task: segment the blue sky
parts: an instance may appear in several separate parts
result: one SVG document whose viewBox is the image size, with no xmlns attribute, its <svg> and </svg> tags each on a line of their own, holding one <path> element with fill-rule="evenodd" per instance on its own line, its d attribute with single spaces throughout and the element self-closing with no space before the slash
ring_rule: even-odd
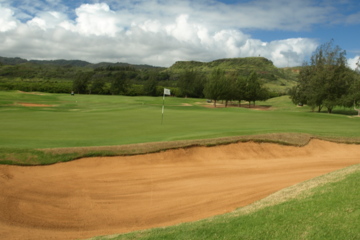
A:
<svg viewBox="0 0 360 240">
<path fill-rule="evenodd" d="M 360 1 L 356 0 L 189 0 L 72 0 L 0 0 L 0 56 L 11 57 L 22 57 L 28 59 L 79 59 L 91 62 L 126 62 L 136 64 L 146 64 L 158 66 L 169 66 L 180 60 L 210 61 L 221 58 L 261 56 L 271 59 L 277 67 L 300 66 L 319 45 L 334 39 L 335 43 L 347 52 L 348 63 L 353 69 L 360 55 Z"/>
</svg>

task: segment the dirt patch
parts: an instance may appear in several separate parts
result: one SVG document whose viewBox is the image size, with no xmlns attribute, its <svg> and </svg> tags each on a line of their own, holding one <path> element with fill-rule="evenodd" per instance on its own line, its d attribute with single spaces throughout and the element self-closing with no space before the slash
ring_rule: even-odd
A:
<svg viewBox="0 0 360 240">
<path fill-rule="evenodd" d="M 26 107 L 54 107 L 55 105 L 44 104 L 30 103 L 18 102 L 20 103 L 16 103 L 16 105 L 20 105 Z"/>
<path fill-rule="evenodd" d="M 20 91 L 18 92 L 26 94 L 39 95 L 46 95 L 44 93 L 36 92 L 30 92 Z"/>
<path fill-rule="evenodd" d="M 254 110 L 262 110 L 267 111 L 265 110 L 270 110 L 272 109 L 271 106 L 261 105 L 250 105 L 249 107 L 249 104 L 240 104 L 240 105 L 236 103 L 228 103 L 228 104 L 226 107 L 225 104 L 221 102 L 217 102 L 216 105 L 216 107 L 214 105 L 214 103 L 203 103 L 202 106 L 208 108 L 225 108 L 225 107 L 232 108 L 246 108 Z"/>
<path fill-rule="evenodd" d="M 187 103 L 182 103 L 181 106 L 193 106 L 191 104 Z"/>
<path fill-rule="evenodd" d="M 257 143 L 253 142 L 237 143 L 213 147 L 197 147 L 165 151 L 158 153 L 135 156 L 85 158 L 77 161 L 46 166 L 26 167 L 0 165 L 0 236 L 5 239 L 74 239 L 126 232 L 154 227 L 167 226 L 183 222 L 192 221 L 232 211 L 238 207 L 245 206 L 284 188 L 347 166 L 359 163 L 360 146 L 328 142 L 320 140 L 312 140 L 309 144 L 303 147 L 286 146 L 270 143 Z"/>
</svg>

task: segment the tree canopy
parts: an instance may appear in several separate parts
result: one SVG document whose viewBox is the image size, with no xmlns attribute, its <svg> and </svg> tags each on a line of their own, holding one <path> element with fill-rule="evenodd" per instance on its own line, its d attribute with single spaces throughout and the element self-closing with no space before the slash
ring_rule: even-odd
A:
<svg viewBox="0 0 360 240">
<path fill-rule="evenodd" d="M 217 69 L 212 72 L 205 86 L 204 92 L 206 97 L 214 101 L 214 105 L 216 108 L 216 102 L 219 100 L 225 100 L 225 106 L 227 106 L 228 101 L 235 100 L 239 101 L 244 100 L 248 101 L 250 106 L 252 101 L 255 106 L 255 101 L 260 100 L 265 100 L 269 98 L 269 91 L 265 88 L 255 72 L 253 72 L 246 78 L 242 75 L 235 72 L 229 73 L 227 74 L 224 70 Z"/>
<path fill-rule="evenodd" d="M 338 46 L 334 46 L 333 40 L 330 41 L 319 46 L 313 54 L 309 63 L 305 62 L 300 72 L 298 85 L 292 88 L 289 92 L 292 100 L 295 104 L 306 104 L 319 111 L 320 112 L 324 106 L 330 114 L 335 106 L 351 106 L 355 96 L 355 91 L 351 91 L 357 83 L 355 82 L 354 73 L 347 65 L 346 52 Z"/>
<path fill-rule="evenodd" d="M 206 97 L 213 100 L 214 101 L 214 105 L 216 108 L 216 102 L 222 98 L 226 93 L 226 84 L 225 71 L 219 69 L 215 69 L 211 74 L 206 85 L 205 86 L 204 91 L 205 97 Z"/>
</svg>

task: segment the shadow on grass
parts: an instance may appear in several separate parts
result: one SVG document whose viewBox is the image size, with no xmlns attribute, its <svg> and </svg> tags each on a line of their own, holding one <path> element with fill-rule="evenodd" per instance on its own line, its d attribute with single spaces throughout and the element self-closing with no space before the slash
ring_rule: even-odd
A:
<svg viewBox="0 0 360 240">
<path fill-rule="evenodd" d="M 342 115 L 351 116 L 356 116 L 358 115 L 357 111 L 356 111 L 349 109 L 335 109 L 337 110 L 333 110 L 332 113 L 328 113 L 327 111 L 322 111 L 319 113 L 328 114 Z"/>
</svg>

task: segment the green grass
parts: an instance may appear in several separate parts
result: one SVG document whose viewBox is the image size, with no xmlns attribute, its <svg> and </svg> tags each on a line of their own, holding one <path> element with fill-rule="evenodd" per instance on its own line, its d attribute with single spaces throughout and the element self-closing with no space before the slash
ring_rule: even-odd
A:
<svg viewBox="0 0 360 240">
<path fill-rule="evenodd" d="M 161 126 L 161 112 L 162 98 L 140 97 L 106 96 L 80 95 L 75 96 L 56 94 L 34 95 L 29 94 L 0 92 L 0 103 L 4 103 L 0 108 L 2 119 L 0 127 L 2 132 L 0 142 L 0 147 L 31 148 L 44 148 L 116 145 L 146 142 L 212 138 L 228 136 L 247 135 L 277 132 L 291 132 L 308 133 L 323 136 L 338 136 L 351 137 L 360 136 L 359 119 L 337 114 L 330 115 L 314 113 L 306 109 L 301 109 L 291 104 L 286 97 L 274 99 L 261 104 L 272 105 L 275 111 L 262 111 L 240 108 L 227 108 L 209 109 L 194 104 L 203 100 L 196 99 L 166 98 L 164 121 Z M 56 105 L 53 107 L 35 107 L 5 106 L 11 101 Z M 196 106 L 182 106 L 183 103 L 191 104 Z"/>
<path fill-rule="evenodd" d="M 0 92 L 0 112 L 1 116 L 0 127 L 0 148 L 3 152 L 7 149 L 14 149 L 9 152 L 17 155 L 17 150 L 21 151 L 48 148 L 58 148 L 104 146 L 110 146 L 139 143 L 218 138 L 223 137 L 275 133 L 305 133 L 323 137 L 347 137 L 355 138 L 360 136 L 359 118 L 349 117 L 348 115 L 315 113 L 305 106 L 301 108 L 293 105 L 287 96 L 272 99 L 256 104 L 271 106 L 272 110 L 264 111 L 236 107 L 211 109 L 201 106 L 207 102 L 203 99 L 177 98 L 167 97 L 165 101 L 165 111 L 163 124 L 161 124 L 161 116 L 162 97 L 134 97 L 114 96 L 55 94 L 32 94 L 13 91 L 9 92 Z M 47 104 L 52 106 L 38 107 L 22 107 L 19 103 Z M 0 161 L 10 161 L 3 153 Z M 29 160 L 21 163 L 28 164 Z M 94 154 L 107 154 L 105 153 L 90 153 Z M 66 155 L 65 159 L 71 157 Z"/>
<path fill-rule="evenodd" d="M 57 154 L 47 153 L 39 150 L 31 149 L 6 148 L 0 148 L 0 164 L 8 164 L 10 165 L 14 164 L 19 165 L 36 165 L 41 164 L 45 165 L 52 164 L 59 162 L 64 162 L 76 159 L 84 155 L 81 155 L 74 153 L 65 153 Z M 91 156 L 91 153 L 87 153 L 86 155 Z M 101 155 L 101 153 L 98 154 Z"/>
<path fill-rule="evenodd" d="M 199 221 L 165 228 L 159 228 L 135 232 L 116 236 L 98 237 L 92 239 L 131 240 L 135 239 L 140 240 L 207 239 L 238 239 L 255 240 L 262 239 L 285 240 L 289 239 L 316 240 L 360 239 L 360 191 L 356 191 L 360 180 L 360 165 L 356 165 L 345 170 L 341 170 L 292 187 L 290 191 L 286 189 L 275 194 L 252 205 L 242 208 L 230 213 Z M 300 193 L 290 196 L 293 189 L 306 189 Z M 267 201 L 276 201 L 269 206 L 265 205 Z M 289 199 L 285 201 L 277 200 L 285 197 Z"/>
</svg>

